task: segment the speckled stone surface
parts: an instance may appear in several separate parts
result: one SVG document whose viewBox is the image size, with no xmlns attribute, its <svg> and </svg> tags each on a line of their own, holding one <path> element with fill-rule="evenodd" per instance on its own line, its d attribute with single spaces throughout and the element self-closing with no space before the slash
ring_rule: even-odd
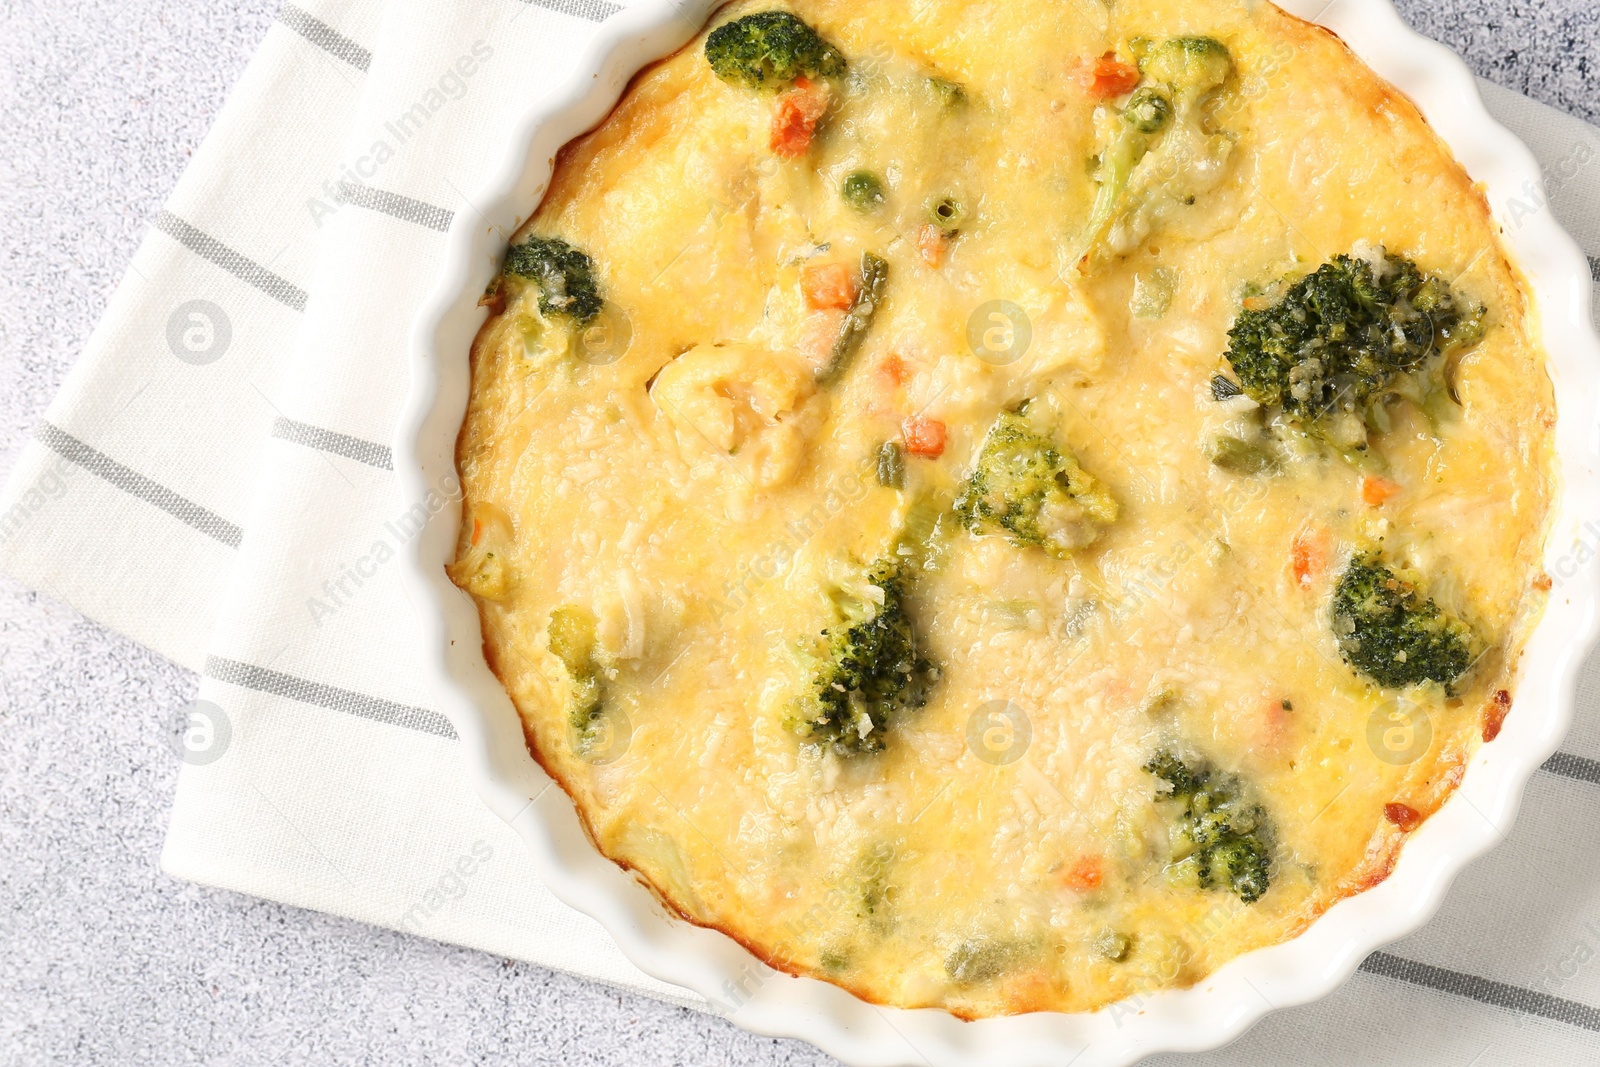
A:
<svg viewBox="0 0 1600 1067">
<path fill-rule="evenodd" d="M 194 695 L 194 677 L 65 608 L 0 579 L 0 1064 L 513 1063 L 566 1064 L 830 1064 L 805 1044 L 757 1039 L 720 1020 L 542 970 L 333 918 L 173 881 L 157 865 L 177 769 L 162 732 L 169 713 Z M 156 213 L 272 19 L 278 0 L 198 0 L 178 6 L 151 0 L 8 0 L 0 8 L 0 450 L 2 477 L 98 318 L 147 221 Z M 1403 12 L 1420 30 L 1459 49 L 1480 75 L 1600 123 L 1600 14 L 1592 0 L 1399 0 Z M 1275 1014 L 1254 1036 L 1315 1026 L 1315 1008 Z M 1224 1064 L 1251 1040 L 1231 1052 L 1165 1063 Z"/>
</svg>

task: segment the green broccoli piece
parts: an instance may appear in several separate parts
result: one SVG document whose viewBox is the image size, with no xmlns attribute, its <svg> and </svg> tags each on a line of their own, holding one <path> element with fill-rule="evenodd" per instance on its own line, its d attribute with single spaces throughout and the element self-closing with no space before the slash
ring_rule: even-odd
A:
<svg viewBox="0 0 1600 1067">
<path fill-rule="evenodd" d="M 1169 803 L 1177 808 L 1174 858 L 1182 865 L 1190 866 L 1201 888 L 1223 888 L 1236 894 L 1243 903 L 1253 903 L 1266 893 L 1271 881 L 1272 828 L 1264 808 L 1247 800 L 1241 779 L 1215 770 L 1202 761 L 1187 763 L 1169 751 L 1161 751 L 1143 768 L 1165 783 L 1156 793 L 1158 803 Z"/>
<path fill-rule="evenodd" d="M 588 326 L 601 312 L 603 301 L 597 285 L 594 263 L 590 256 L 560 238 L 532 236 L 508 249 L 502 274 L 532 279 L 540 291 L 538 306 L 541 314 L 566 316 L 580 327 Z"/>
<path fill-rule="evenodd" d="M 1442 384 L 1442 354 L 1475 344 L 1482 338 L 1485 309 L 1461 297 L 1441 278 L 1423 273 L 1412 261 L 1379 249 L 1372 259 L 1342 254 L 1292 284 L 1269 306 L 1241 311 L 1230 331 L 1226 357 L 1246 394 L 1266 408 L 1280 410 L 1300 427 L 1342 449 L 1366 448 L 1372 408 L 1400 395 L 1437 390 Z"/>
<path fill-rule="evenodd" d="M 1094 178 L 1098 190 L 1087 227 L 1092 245 L 1104 239 L 1118 213 L 1134 171 L 1149 151 L 1155 137 L 1170 116 L 1170 105 L 1164 97 L 1153 94 L 1145 100 L 1160 99 L 1161 109 L 1153 109 L 1148 103 L 1136 112 L 1123 112 L 1124 123 L 1114 138 L 1098 155 Z"/>
<path fill-rule="evenodd" d="M 1021 945 L 1011 940 L 988 937 L 970 937 L 956 944 L 944 957 L 944 969 L 950 979 L 960 985 L 974 985 L 991 981 L 1009 969 L 1022 953 Z"/>
<path fill-rule="evenodd" d="M 1074 458 L 1063 452 L 1021 412 L 1003 412 L 988 432 L 975 467 L 955 501 L 955 515 L 973 533 L 1004 533 L 1019 547 L 1037 547 L 1060 560 L 1095 541 L 1103 527 L 1115 521 L 1120 509 L 1104 485 L 1079 466 Z"/>
<path fill-rule="evenodd" d="M 889 870 L 896 858 L 894 847 L 887 842 L 881 841 L 862 851 L 843 880 L 842 888 L 856 899 L 856 917 L 880 928 L 888 926 L 893 908 L 893 887 Z"/>
<path fill-rule="evenodd" d="M 1208 129 L 1207 105 L 1232 72 L 1233 62 L 1226 45 L 1209 37 L 1170 38 L 1149 50 L 1140 66 L 1142 80 L 1120 112 L 1120 121 L 1097 157 L 1094 179 L 1098 189 L 1086 230 L 1089 253 L 1127 254 L 1143 242 L 1165 219 L 1220 183 L 1234 143 L 1229 135 Z M 1150 155 L 1154 165 L 1141 166 Z"/>
<path fill-rule="evenodd" d="M 591 612 L 579 605 L 567 604 L 552 611 L 547 630 L 550 650 L 562 663 L 568 674 L 571 686 L 568 704 L 568 721 L 581 753 L 599 737 L 603 712 L 601 670 L 596 658 L 597 640 L 597 620 Z"/>
<path fill-rule="evenodd" d="M 704 50 L 707 60 L 715 74 L 726 82 L 751 88 L 785 90 L 802 76 L 812 78 L 835 78 L 844 75 L 847 65 L 844 56 L 801 19 L 786 11 L 771 10 L 752 14 L 720 25 L 707 36 Z"/>
<path fill-rule="evenodd" d="M 1449 692 L 1476 659 L 1477 642 L 1468 624 L 1442 611 L 1432 599 L 1424 596 L 1415 575 L 1393 570 L 1375 552 L 1356 555 L 1338 580 L 1332 602 L 1331 625 L 1341 653 L 1347 664 L 1384 688 L 1401 688 L 1433 681 Z"/>
<path fill-rule="evenodd" d="M 1224 84 L 1232 72 L 1233 64 L 1231 54 L 1225 45 L 1213 38 L 1200 36 L 1170 38 L 1150 50 L 1140 62 L 1140 71 L 1147 82 L 1169 88 L 1178 97 L 1180 110 L 1190 107 Z"/>
<path fill-rule="evenodd" d="M 851 599 L 842 606 L 843 621 L 822 633 L 825 650 L 808 692 L 801 698 L 788 725 L 798 736 L 847 756 L 884 751 L 885 733 L 893 715 L 922 707 L 939 672 L 921 652 L 905 603 L 906 591 L 899 560 L 891 557 L 877 561 L 866 571 L 866 583 L 882 592 L 882 602 Z"/>
<path fill-rule="evenodd" d="M 1171 118 L 1173 109 L 1168 96 L 1161 90 L 1148 86 L 1136 90 L 1123 110 L 1123 120 L 1139 133 L 1152 134 L 1160 131 Z"/>
</svg>

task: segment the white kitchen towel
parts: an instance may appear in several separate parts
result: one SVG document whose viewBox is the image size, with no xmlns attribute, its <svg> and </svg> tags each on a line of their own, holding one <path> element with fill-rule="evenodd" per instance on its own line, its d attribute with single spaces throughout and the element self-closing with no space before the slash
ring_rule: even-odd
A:
<svg viewBox="0 0 1600 1067">
<path fill-rule="evenodd" d="M 341 153 L 371 58 L 368 47 L 381 21 L 381 0 L 308 0 L 285 6 L 140 248 L 81 357 L 21 455 L 0 501 L 0 568 L 185 666 L 200 670 L 224 587 L 236 559 L 266 437 L 275 421 L 274 398 L 305 303 L 323 216 L 307 205 L 331 195 Z"/>
<path fill-rule="evenodd" d="M 455 5 L 389 0 L 378 35 L 342 26 L 331 9 L 300 20 L 296 37 L 371 60 L 358 108 L 279 110 L 266 94 L 229 106 L 260 129 L 328 120 L 323 131 L 293 135 L 310 150 L 341 121 L 340 150 L 300 170 L 292 191 L 274 190 L 274 211 L 306 214 L 322 239 L 294 274 L 264 274 L 271 250 L 249 257 L 197 225 L 187 264 L 138 267 L 151 281 L 125 284 L 72 391 L 52 408 L 49 424 L 96 451 L 74 451 L 47 427 L 32 468 L 18 473 L 0 516 L 25 508 L 0 560 L 11 571 L 188 663 L 194 660 L 186 635 L 209 630 L 200 704 L 185 713 L 189 744 L 163 863 L 172 874 L 510 955 L 688 1003 L 694 999 L 637 973 L 593 923 L 556 903 L 538 884 L 515 836 L 477 804 L 457 765 L 453 735 L 413 671 L 412 612 L 392 561 L 414 530 L 395 496 L 387 446 L 404 391 L 409 316 L 434 281 L 448 222 L 502 151 L 505 135 L 528 102 L 557 82 L 593 23 L 615 9 L 595 0 L 479 0 Z M 1412 1062 L 1466 1065 L 1498 1043 L 1526 1064 L 1600 1061 L 1600 855 L 1572 833 L 1600 822 L 1600 672 L 1591 671 L 1575 736 L 1535 782 L 1512 840 L 1462 878 L 1436 923 L 1369 961 L 1353 983 L 1316 1007 L 1270 1019 L 1216 1063 L 1297 1063 L 1310 1046 L 1324 1063 Z M 237 450 L 226 404 L 202 420 L 176 406 L 126 423 L 115 455 L 98 428 L 139 386 L 104 368 L 123 345 L 186 368 L 214 342 L 205 321 L 180 317 L 177 343 L 164 339 L 186 265 L 214 283 L 237 278 L 281 304 L 273 278 L 309 292 L 301 315 L 250 319 L 251 340 L 284 368 L 257 446 Z M 1496 207 L 1510 227 L 1534 212 L 1554 209 L 1592 253 L 1600 250 L 1600 131 L 1514 95 L 1485 87 L 1491 105 L 1546 161 L 1551 202 L 1532 189 Z M 131 532 L 88 550 L 126 552 L 80 586 L 63 584 L 84 545 L 35 536 L 52 523 L 106 524 L 108 512 Z M 213 484 L 253 503 L 223 512 L 196 488 L 180 494 L 160 465 L 176 424 Z M 188 503 L 249 532 L 219 565 L 186 548 L 152 517 L 193 529 L 204 520 Z M 266 211 L 257 201 L 233 203 L 226 180 L 189 211 L 228 235 L 234 211 Z M 141 607 L 163 581 L 180 583 L 204 572 L 207 599 L 181 621 L 178 598 Z M 248 390 L 247 366 L 228 357 L 202 367 L 235 373 L 233 398 Z M 60 455 L 63 493 L 42 491 Z M 220 173 L 237 164 L 220 150 L 207 157 Z"/>
</svg>

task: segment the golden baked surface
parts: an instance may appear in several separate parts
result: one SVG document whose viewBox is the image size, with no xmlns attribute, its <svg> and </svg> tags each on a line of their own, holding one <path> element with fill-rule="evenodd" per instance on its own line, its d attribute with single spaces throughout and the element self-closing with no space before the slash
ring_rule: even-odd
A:
<svg viewBox="0 0 1600 1067">
<path fill-rule="evenodd" d="M 467 507 L 453 579 L 479 600 L 488 659 L 520 710 L 531 750 L 572 795 L 598 846 L 691 920 L 727 931 L 777 967 L 833 981 L 872 1001 L 976 1015 L 1097 1008 L 1136 993 L 1193 983 L 1238 954 L 1292 937 L 1333 903 L 1386 877 L 1406 836 L 1447 798 L 1475 750 L 1499 732 L 1521 647 L 1549 588 L 1539 568 L 1551 495 L 1553 400 L 1526 297 L 1481 195 L 1415 111 L 1328 34 L 1265 4 L 1219 0 L 920 0 L 769 0 L 727 6 L 685 50 L 641 75 L 607 122 L 563 151 L 546 200 L 515 238 L 472 353 L 473 392 L 457 450 Z"/>
</svg>

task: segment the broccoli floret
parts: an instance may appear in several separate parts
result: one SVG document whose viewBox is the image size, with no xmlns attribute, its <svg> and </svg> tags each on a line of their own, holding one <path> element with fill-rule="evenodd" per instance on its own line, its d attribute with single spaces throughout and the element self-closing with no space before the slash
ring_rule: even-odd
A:
<svg viewBox="0 0 1600 1067">
<path fill-rule="evenodd" d="M 955 501 L 955 514 L 974 533 L 1005 533 L 1015 545 L 1039 547 L 1054 558 L 1063 558 L 1095 541 L 1103 527 L 1117 520 L 1119 507 L 1104 485 L 1079 466 L 1074 458 L 1063 452 L 1021 412 L 1003 412 L 988 432 L 975 467 Z"/>
<path fill-rule="evenodd" d="M 773 10 L 751 14 L 719 26 L 708 35 L 705 46 L 706 59 L 718 77 L 727 82 L 752 88 L 786 89 L 800 77 L 833 78 L 844 75 L 847 65 L 844 56 L 834 47 L 821 38 L 813 28 L 790 12 Z"/>
<path fill-rule="evenodd" d="M 1170 105 L 1165 98 L 1153 94 L 1137 112 L 1123 112 L 1124 122 L 1109 144 L 1104 147 L 1098 157 L 1094 177 L 1098 189 L 1088 225 L 1091 247 L 1104 240 L 1120 209 L 1134 171 L 1149 151 L 1155 136 L 1167 122 L 1170 115 Z M 1162 109 L 1154 109 L 1149 101 L 1160 98 Z"/>
<path fill-rule="evenodd" d="M 894 847 L 887 842 L 882 841 L 862 851 L 843 880 L 842 889 L 856 900 L 856 917 L 880 928 L 885 927 L 893 908 L 893 887 L 889 870 L 896 858 Z"/>
<path fill-rule="evenodd" d="M 1181 107 L 1192 104 L 1223 85 L 1233 70 L 1232 56 L 1225 45 L 1211 37 L 1195 36 L 1168 39 L 1149 51 L 1140 64 L 1140 71 L 1147 82 L 1168 87 L 1179 99 Z"/>
<path fill-rule="evenodd" d="M 603 713 L 601 670 L 596 658 L 597 640 L 597 620 L 591 612 L 579 605 L 567 604 L 552 611 L 547 630 L 550 650 L 562 663 L 569 677 L 568 721 L 581 753 L 596 740 L 600 732 Z"/>
<path fill-rule="evenodd" d="M 1476 640 L 1468 624 L 1446 613 L 1421 592 L 1415 576 L 1388 568 L 1376 552 L 1357 554 L 1338 580 L 1332 602 L 1331 625 L 1342 656 L 1349 665 L 1384 688 L 1401 688 L 1433 681 L 1449 692 L 1476 659 Z"/>
<path fill-rule="evenodd" d="M 1179 864 L 1190 866 L 1201 888 L 1222 888 L 1234 893 L 1245 903 L 1253 903 L 1266 893 L 1271 881 L 1272 828 L 1264 808 L 1246 799 L 1244 786 L 1239 778 L 1214 770 L 1202 761 L 1187 763 L 1169 751 L 1161 751 L 1144 768 L 1166 784 L 1155 796 L 1158 802 L 1175 804 L 1177 810 L 1174 858 Z"/>
<path fill-rule="evenodd" d="M 1167 95 L 1158 89 L 1147 86 L 1139 89 L 1134 93 L 1123 110 L 1123 120 L 1139 133 L 1152 134 L 1162 129 L 1172 116 L 1172 105 Z"/>
<path fill-rule="evenodd" d="M 993 980 L 1010 968 L 1021 952 L 1021 947 L 1014 941 L 989 937 L 972 937 L 959 942 L 944 957 L 944 968 L 948 978 L 960 985 L 975 985 Z"/>
<path fill-rule="evenodd" d="M 1230 135 L 1208 129 L 1207 105 L 1228 79 L 1233 67 L 1230 51 L 1220 42 L 1208 37 L 1170 38 L 1148 51 L 1141 65 L 1142 80 L 1114 121 L 1114 128 L 1097 158 L 1094 177 L 1098 190 L 1087 228 L 1087 254 L 1125 255 L 1135 249 L 1168 217 L 1220 183 L 1234 143 Z"/>
<path fill-rule="evenodd" d="M 920 653 L 912 622 L 905 606 L 906 591 L 898 559 L 886 558 L 874 563 L 865 575 L 867 584 L 882 593 L 881 604 L 872 599 L 852 600 L 841 607 L 845 619 L 822 633 L 825 650 L 808 692 L 802 698 L 788 726 L 803 739 L 829 747 L 843 756 L 879 752 L 885 748 L 885 733 L 893 715 L 922 707 L 937 676 L 937 668 Z"/>
<path fill-rule="evenodd" d="M 1341 254 L 1288 287 L 1274 304 L 1241 312 L 1230 330 L 1226 356 L 1246 394 L 1266 408 L 1280 410 L 1302 428 L 1343 450 L 1366 447 L 1369 409 L 1401 394 L 1438 389 L 1442 379 L 1442 354 L 1474 344 L 1482 337 L 1484 309 L 1459 296 L 1443 279 L 1423 273 L 1412 261 L 1377 248 L 1370 257 Z"/>
<path fill-rule="evenodd" d="M 1203 885 L 1224 887 L 1232 891 L 1245 903 L 1252 903 L 1260 898 L 1269 887 L 1271 876 L 1269 855 L 1255 835 L 1242 835 L 1230 831 L 1225 832 L 1220 840 L 1202 853 L 1200 872 Z"/>
<path fill-rule="evenodd" d="M 596 280 L 594 263 L 590 256 L 560 238 L 534 236 L 508 249 L 502 273 L 530 279 L 537 285 L 540 293 L 538 305 L 541 314 L 566 316 L 580 327 L 589 325 L 600 313 L 603 302 Z"/>
</svg>

